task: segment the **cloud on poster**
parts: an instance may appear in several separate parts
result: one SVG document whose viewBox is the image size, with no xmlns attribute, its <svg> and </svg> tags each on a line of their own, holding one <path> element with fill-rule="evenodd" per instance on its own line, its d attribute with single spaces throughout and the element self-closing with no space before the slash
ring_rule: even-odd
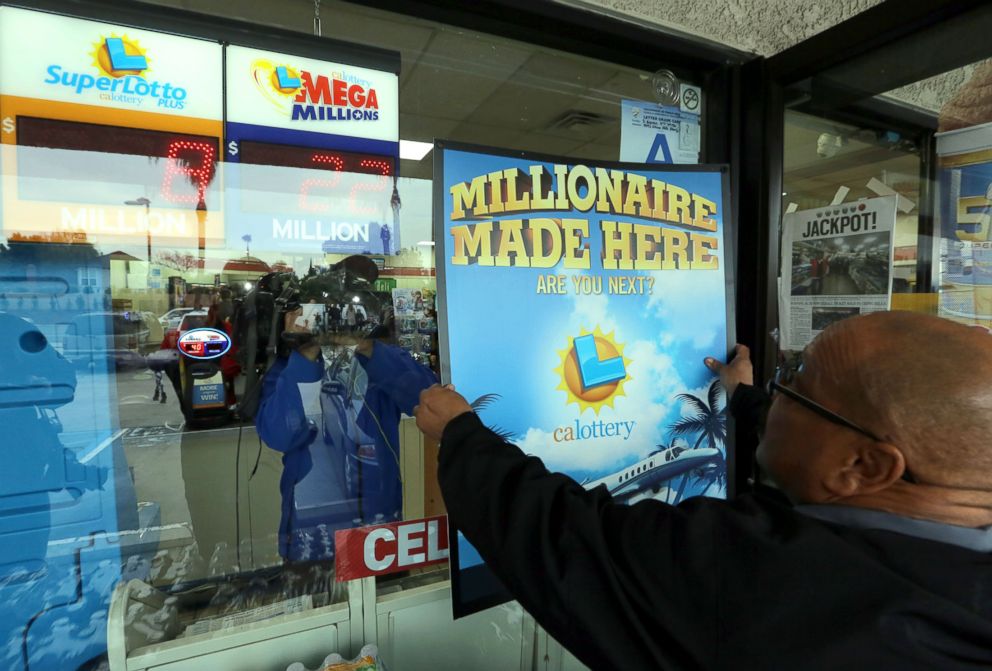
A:
<svg viewBox="0 0 992 671">
<path fill-rule="evenodd" d="M 647 303 L 646 309 L 651 316 L 665 321 L 664 333 L 659 334 L 665 347 L 687 342 L 697 349 L 714 349 L 714 354 L 723 345 L 717 340 L 724 332 L 726 320 L 722 305 L 705 306 L 700 304 L 700 296 L 719 296 L 723 290 L 723 277 L 717 274 L 704 273 L 678 272 L 667 274 L 657 283 Z"/>
</svg>

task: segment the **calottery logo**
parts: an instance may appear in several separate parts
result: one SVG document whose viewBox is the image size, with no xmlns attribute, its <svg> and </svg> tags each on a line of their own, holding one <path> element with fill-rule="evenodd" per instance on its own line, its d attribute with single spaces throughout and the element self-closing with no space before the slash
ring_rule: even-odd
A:
<svg viewBox="0 0 992 671">
<path fill-rule="evenodd" d="M 170 110 L 185 109 L 187 92 L 184 88 L 171 83 L 155 81 L 149 78 L 151 59 L 137 40 L 128 36 L 111 34 L 100 38 L 93 46 L 91 66 L 95 68 L 96 75 L 85 72 L 78 72 L 59 64 L 51 64 L 46 69 L 47 77 L 42 81 L 47 85 L 69 88 L 74 94 L 81 96 L 88 95 L 93 90 L 97 90 L 99 100 L 138 107 L 153 106 Z"/>
<path fill-rule="evenodd" d="M 590 408 L 598 415 L 605 405 L 613 408 L 614 399 L 624 395 L 624 383 L 629 380 L 628 367 L 631 362 L 623 356 L 624 346 L 617 341 L 613 332 L 604 335 L 598 326 L 591 333 L 582 328 L 578 337 L 569 338 L 566 348 L 558 353 L 562 364 L 553 371 L 560 376 L 561 383 L 557 388 L 567 393 L 567 403 L 575 403 L 580 407 L 579 414 Z M 584 423 L 577 417 L 571 425 L 557 427 L 551 436 L 556 443 L 601 439 L 629 440 L 637 421 L 618 420 L 614 421 L 594 420 Z"/>
<path fill-rule="evenodd" d="M 149 59 L 146 52 L 137 41 L 125 35 L 108 37 L 93 45 L 93 65 L 104 75 L 109 77 L 118 78 L 128 75 L 143 76 L 143 73 L 149 69 Z"/>
<path fill-rule="evenodd" d="M 603 406 L 613 407 L 614 398 L 624 395 L 623 385 L 629 377 L 627 370 L 630 361 L 623 356 L 624 346 L 615 339 L 614 333 L 603 334 L 598 325 L 592 332 L 581 329 L 579 337 L 569 338 L 566 349 L 559 351 L 560 365 L 553 370 L 561 377 L 558 389 L 567 392 L 567 403 L 576 403 L 582 412 L 591 407 L 598 415 Z"/>
<path fill-rule="evenodd" d="M 338 71 L 325 74 L 317 74 L 285 64 L 279 64 L 260 58 L 252 63 L 250 73 L 255 85 L 266 100 L 282 113 L 288 113 L 292 121 L 377 121 L 379 117 L 378 95 L 371 82 L 344 71 Z"/>
</svg>

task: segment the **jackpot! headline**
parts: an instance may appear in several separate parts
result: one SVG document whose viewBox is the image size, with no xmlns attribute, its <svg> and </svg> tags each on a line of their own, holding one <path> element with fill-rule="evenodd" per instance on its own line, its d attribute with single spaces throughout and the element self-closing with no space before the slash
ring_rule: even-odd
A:
<svg viewBox="0 0 992 671">
<path fill-rule="evenodd" d="M 557 218 L 536 216 L 543 212 L 595 212 L 604 216 L 599 221 L 602 255 L 594 261 L 603 271 L 719 270 L 719 257 L 713 254 L 719 245 L 718 224 L 712 217 L 718 213 L 717 203 L 675 185 L 624 170 L 556 164 L 552 166 L 558 189 L 552 189 L 552 173 L 543 165 L 530 165 L 526 171 L 516 167 L 483 175 L 449 187 L 452 203 L 449 221 L 476 222 L 453 225 L 450 229 L 453 241 L 451 264 L 501 267 L 552 268 L 560 266 L 572 270 L 592 270 L 594 262 L 590 250 L 590 220 L 585 218 Z M 572 277 L 573 288 L 569 286 L 564 275 L 549 275 L 539 278 L 537 293 L 601 293 L 604 288 L 611 293 L 651 293 L 654 279 L 649 276 L 610 276 L 605 288 L 601 277 Z"/>
</svg>

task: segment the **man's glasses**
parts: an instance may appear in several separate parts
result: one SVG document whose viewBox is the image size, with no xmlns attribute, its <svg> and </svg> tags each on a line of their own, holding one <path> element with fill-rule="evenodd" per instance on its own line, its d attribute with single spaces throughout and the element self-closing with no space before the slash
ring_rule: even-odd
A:
<svg viewBox="0 0 992 671">
<path fill-rule="evenodd" d="M 791 383 L 797 373 L 803 369 L 802 357 L 799 357 L 790 364 L 780 365 L 776 370 L 774 377 L 768 381 L 766 390 L 770 397 L 778 392 L 831 422 L 855 431 L 877 442 L 884 442 L 874 434 L 856 423 L 825 407 L 806 396 L 785 385 Z M 915 479 L 906 468 L 901 479 L 911 483 L 917 483 Z"/>
</svg>

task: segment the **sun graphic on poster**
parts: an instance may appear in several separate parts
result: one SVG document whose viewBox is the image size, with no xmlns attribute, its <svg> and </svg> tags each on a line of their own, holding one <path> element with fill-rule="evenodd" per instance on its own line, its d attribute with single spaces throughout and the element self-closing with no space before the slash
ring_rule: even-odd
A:
<svg viewBox="0 0 992 671">
<path fill-rule="evenodd" d="M 113 34 L 92 45 L 94 50 L 90 53 L 93 59 L 91 64 L 99 70 L 103 75 L 113 78 L 118 78 L 130 75 L 143 76 L 151 71 L 150 65 L 151 61 L 145 49 L 141 47 L 137 40 L 126 35 Z M 115 50 L 122 47 L 121 52 Z M 118 64 L 124 63 L 123 68 Z M 118 40 L 120 45 L 115 46 Z"/>
<path fill-rule="evenodd" d="M 627 373 L 631 361 L 623 356 L 624 345 L 617 342 L 613 332 L 604 335 L 598 326 L 592 332 L 582 329 L 578 338 L 569 337 L 566 348 L 558 352 L 561 363 L 553 371 L 560 376 L 561 381 L 557 389 L 565 391 L 567 395 L 567 403 L 577 403 L 581 413 L 590 408 L 598 415 L 604 406 L 613 407 L 614 400 L 620 396 L 624 396 L 624 383 L 631 378 Z M 592 360 L 586 357 L 581 364 L 578 351 L 584 346 L 590 346 L 594 344 L 596 357 Z M 595 377 L 605 380 L 585 387 L 584 379 L 590 377 Z M 608 371 L 590 370 L 590 366 L 594 368 L 610 367 Z"/>
</svg>

